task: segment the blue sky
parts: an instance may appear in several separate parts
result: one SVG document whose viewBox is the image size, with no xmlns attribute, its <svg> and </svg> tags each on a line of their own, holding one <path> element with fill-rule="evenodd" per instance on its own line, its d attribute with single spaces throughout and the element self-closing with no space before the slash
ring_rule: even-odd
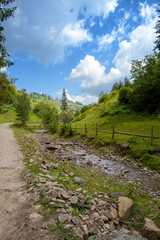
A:
<svg viewBox="0 0 160 240">
<path fill-rule="evenodd" d="M 79 101 L 85 104 L 91 103 L 97 101 L 97 97 L 101 91 L 109 93 L 114 83 L 130 76 L 130 68 L 132 60 L 143 59 L 145 55 L 152 53 L 156 36 L 154 27 L 157 20 L 157 11 L 159 0 L 78 0 L 16 0 L 14 5 L 18 7 L 13 17 L 9 19 L 3 24 L 5 29 L 4 33 L 7 39 L 6 46 L 14 65 L 6 70 L 10 76 L 18 78 L 16 85 L 19 89 L 25 88 L 29 92 L 42 92 L 61 99 L 62 89 L 66 88 L 68 100 Z"/>
</svg>

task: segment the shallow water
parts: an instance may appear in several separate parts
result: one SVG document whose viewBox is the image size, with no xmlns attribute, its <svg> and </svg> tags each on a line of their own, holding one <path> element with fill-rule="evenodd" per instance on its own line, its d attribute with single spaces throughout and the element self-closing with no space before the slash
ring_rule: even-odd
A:
<svg viewBox="0 0 160 240">
<path fill-rule="evenodd" d="M 87 163 L 89 160 L 89 164 L 91 164 L 91 163 L 96 166 L 101 168 L 106 173 L 110 175 L 119 176 L 120 178 L 123 177 L 127 177 L 130 181 L 137 182 L 135 183 L 139 182 L 148 188 L 152 189 L 152 191 L 156 191 L 160 190 L 160 178 L 156 177 L 152 177 L 139 170 L 135 170 L 134 168 L 127 166 L 125 164 L 112 160 L 101 158 L 93 154 L 87 154 L 85 150 L 82 150 L 78 151 L 73 151 L 73 153 L 77 155 L 82 156 L 81 160 L 78 159 L 76 162 L 77 162 L 77 164 L 83 163 Z"/>
</svg>

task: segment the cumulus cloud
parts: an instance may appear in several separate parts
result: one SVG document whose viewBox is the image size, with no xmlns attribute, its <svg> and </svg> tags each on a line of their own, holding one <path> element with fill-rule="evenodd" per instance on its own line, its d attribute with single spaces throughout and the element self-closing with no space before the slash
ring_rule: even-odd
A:
<svg viewBox="0 0 160 240">
<path fill-rule="evenodd" d="M 62 35 L 65 46 L 67 44 L 69 45 L 76 46 L 86 41 L 91 41 L 92 39 L 91 35 L 88 33 L 87 29 L 84 29 L 84 22 L 82 19 L 74 24 L 70 23 L 65 26 L 62 32 Z"/>
<path fill-rule="evenodd" d="M 88 30 L 84 24 L 84 20 L 79 19 L 80 14 L 84 16 L 84 19 L 91 17 L 100 16 L 106 18 L 110 12 L 113 12 L 118 5 L 118 0 L 98 0 L 94 1 L 90 0 L 85 1 L 81 0 L 77 1 L 73 0 L 67 1 L 61 0 L 57 1 L 49 0 L 45 1 L 41 0 L 29 0 L 25 1 L 17 0 L 15 4 L 17 7 L 13 18 L 8 19 L 8 21 L 4 23 L 5 31 L 5 35 L 7 38 L 7 48 L 10 53 L 20 51 L 25 51 L 40 62 L 47 64 L 55 64 L 64 60 L 68 48 L 81 46 L 84 43 L 92 40 L 92 37 Z"/>
<path fill-rule="evenodd" d="M 107 92 L 107 84 L 112 81 L 113 78 L 116 79 L 120 77 L 121 76 L 121 72 L 117 69 L 112 68 L 109 74 L 106 75 L 104 66 L 100 64 L 100 62 L 96 60 L 94 56 L 89 55 L 85 55 L 87 56 L 82 60 L 80 62 L 74 69 L 72 69 L 69 79 L 73 80 L 74 81 L 79 81 L 81 82 L 81 86 L 80 87 L 82 91 L 87 93 L 88 94 L 93 96 L 97 96 L 101 91 L 104 91 L 104 88 Z"/>
<path fill-rule="evenodd" d="M 113 62 L 117 68 L 121 71 L 126 75 L 129 75 L 130 71 L 130 68 L 132 60 L 143 59 L 146 55 L 151 53 L 154 47 L 155 36 L 154 32 L 155 32 L 154 28 L 156 20 L 156 9 L 145 4 L 140 3 L 141 9 L 141 16 L 144 17 L 144 24 L 137 26 L 129 35 L 129 40 L 124 40 L 120 42 L 119 46 L 119 50 L 118 50 L 116 55 L 114 58 Z M 148 12 L 148 18 L 145 17 Z"/>
<path fill-rule="evenodd" d="M 154 28 L 156 20 L 156 9 L 152 6 L 151 8 L 147 5 L 140 4 L 141 8 L 141 15 L 144 19 L 143 23 L 135 28 L 132 32 L 128 33 L 128 40 L 122 40 L 119 44 L 119 48 L 113 60 L 114 67 L 112 67 L 108 73 L 104 72 L 106 71 L 105 67 L 96 60 L 94 56 L 87 55 L 71 72 L 69 78 L 73 80 L 80 81 L 81 83 L 81 90 L 86 93 L 94 96 L 99 94 L 102 90 L 107 92 L 108 85 L 117 81 L 123 80 L 125 77 L 130 75 L 130 69 L 132 60 L 143 59 L 146 55 L 151 53 L 154 47 L 154 43 L 155 37 L 154 32 Z M 115 31 L 113 30 L 111 35 L 106 35 L 99 39 L 99 45 L 102 46 L 113 42 L 116 35 Z M 146 20 L 146 14 L 149 14 L 148 18 Z"/>
</svg>

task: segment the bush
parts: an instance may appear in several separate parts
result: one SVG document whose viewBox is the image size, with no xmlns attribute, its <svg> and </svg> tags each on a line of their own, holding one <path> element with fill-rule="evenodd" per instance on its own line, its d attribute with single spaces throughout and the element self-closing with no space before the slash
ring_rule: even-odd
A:
<svg viewBox="0 0 160 240">
<path fill-rule="evenodd" d="M 119 95 L 118 99 L 120 104 L 130 104 L 130 101 L 132 92 L 131 88 L 127 87 L 122 87 L 119 91 Z"/>
<path fill-rule="evenodd" d="M 107 93 L 104 94 L 99 98 L 98 103 L 102 103 L 107 101 L 109 97 Z"/>
</svg>

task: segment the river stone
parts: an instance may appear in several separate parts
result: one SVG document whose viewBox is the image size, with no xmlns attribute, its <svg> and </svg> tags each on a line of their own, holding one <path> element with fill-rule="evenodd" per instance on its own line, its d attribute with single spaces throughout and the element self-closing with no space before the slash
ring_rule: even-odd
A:
<svg viewBox="0 0 160 240">
<path fill-rule="evenodd" d="M 74 177 L 74 183 L 79 184 L 79 185 L 82 184 L 87 184 L 87 181 L 79 177 Z"/>
<path fill-rule="evenodd" d="M 133 201 L 130 199 L 126 197 L 120 196 L 118 199 L 118 214 L 120 218 L 121 219 L 125 219 L 129 217 L 131 213 L 131 209 L 133 204 Z"/>
<path fill-rule="evenodd" d="M 147 218 L 146 219 L 145 217 L 143 226 L 142 231 L 142 235 L 148 239 L 149 240 L 160 240 L 160 229 L 158 229 L 154 222 L 151 220 Z"/>
</svg>

